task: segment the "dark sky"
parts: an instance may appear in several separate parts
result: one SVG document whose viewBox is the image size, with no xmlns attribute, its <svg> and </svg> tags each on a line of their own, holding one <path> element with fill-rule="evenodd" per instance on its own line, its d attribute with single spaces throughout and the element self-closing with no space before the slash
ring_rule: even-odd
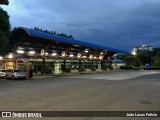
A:
<svg viewBox="0 0 160 120">
<path fill-rule="evenodd" d="M 75 39 L 77 39 L 102 45 L 120 49 L 130 51 L 133 46 L 145 44 L 150 45 L 154 47 L 160 47 L 160 0 L 9 0 L 10 2 L 9 6 L 3 6 L 4 10 L 7 10 L 10 17 L 12 27 L 25 27 L 29 28 L 38 27 L 43 29 L 54 30 L 58 32 L 62 32 L 73 35 Z"/>
</svg>

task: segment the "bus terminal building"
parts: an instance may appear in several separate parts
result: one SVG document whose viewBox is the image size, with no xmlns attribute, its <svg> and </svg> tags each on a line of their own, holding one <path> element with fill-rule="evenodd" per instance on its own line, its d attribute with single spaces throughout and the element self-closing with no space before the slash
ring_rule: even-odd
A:
<svg viewBox="0 0 160 120">
<path fill-rule="evenodd" d="M 95 44 L 82 41 L 68 38 L 59 36 L 52 34 L 39 31 L 31 29 L 20 27 L 15 29 L 14 29 L 10 36 L 9 43 L 4 52 L 3 53 L 3 57 L 1 57 L 1 69 L 20 69 L 25 70 L 28 74 L 31 70 L 36 74 L 60 74 L 64 72 L 75 72 L 96 71 L 100 71 L 105 70 L 111 66 L 112 60 L 112 56 L 117 53 L 124 53 L 128 54 L 128 52 L 122 50 L 114 49 L 109 47 L 97 45 Z"/>
</svg>

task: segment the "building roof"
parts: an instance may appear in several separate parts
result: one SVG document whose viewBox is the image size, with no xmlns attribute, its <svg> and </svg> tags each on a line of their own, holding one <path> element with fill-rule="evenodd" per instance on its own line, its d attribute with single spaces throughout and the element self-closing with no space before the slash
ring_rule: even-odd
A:
<svg viewBox="0 0 160 120">
<path fill-rule="evenodd" d="M 60 42 L 68 43 L 82 46 L 87 47 L 100 49 L 105 50 L 107 50 L 118 53 L 124 53 L 129 54 L 129 52 L 118 49 L 115 49 L 107 46 L 103 46 L 87 42 L 79 40 L 73 39 L 68 38 L 59 36 L 57 35 L 47 33 L 35 30 L 26 28 L 18 28 L 15 30 L 21 29 L 25 30 L 28 34 L 29 36 L 41 38 L 45 39 L 52 40 Z"/>
<path fill-rule="evenodd" d="M 126 63 L 122 60 L 120 60 L 116 59 L 116 60 L 111 61 L 114 63 Z"/>
<path fill-rule="evenodd" d="M 116 53 L 124 53 L 129 54 L 129 52 L 118 49 L 110 48 L 112 47 L 103 46 L 92 43 L 87 42 L 79 40 L 72 39 L 60 36 L 35 30 L 21 27 L 14 29 L 10 36 L 9 43 L 4 52 L 4 54 L 10 53 L 14 53 L 17 54 L 16 51 L 18 50 L 25 51 L 25 55 L 24 53 L 22 57 L 27 56 L 29 57 L 29 52 L 34 50 L 37 55 L 35 55 L 41 57 L 41 53 L 43 49 L 48 55 L 48 57 L 49 57 L 53 56 L 50 54 L 56 53 L 58 57 L 62 57 L 62 53 L 66 52 L 65 53 L 66 55 L 69 59 L 69 55 L 71 55 L 75 56 L 79 55 L 83 56 L 87 58 L 90 58 L 90 56 L 96 58 L 100 58 L 100 56 L 103 56 L 103 59 L 106 59 Z"/>
</svg>

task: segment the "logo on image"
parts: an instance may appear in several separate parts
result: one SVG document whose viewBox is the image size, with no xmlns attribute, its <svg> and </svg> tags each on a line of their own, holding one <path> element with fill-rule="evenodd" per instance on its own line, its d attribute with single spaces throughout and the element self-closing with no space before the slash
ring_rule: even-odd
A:
<svg viewBox="0 0 160 120">
<path fill-rule="evenodd" d="M 2 117 L 11 117 L 11 112 L 2 112 Z"/>
</svg>

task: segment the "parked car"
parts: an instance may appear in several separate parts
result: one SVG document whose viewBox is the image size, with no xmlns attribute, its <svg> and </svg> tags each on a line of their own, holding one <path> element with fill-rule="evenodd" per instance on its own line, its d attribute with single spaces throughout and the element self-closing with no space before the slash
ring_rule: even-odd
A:
<svg viewBox="0 0 160 120">
<path fill-rule="evenodd" d="M 4 69 L 0 69 L 0 78 L 5 78 L 6 76 L 6 70 Z"/>
<path fill-rule="evenodd" d="M 8 70 L 6 73 L 6 78 L 9 79 L 26 79 L 26 73 L 24 71 L 20 70 Z"/>
</svg>

